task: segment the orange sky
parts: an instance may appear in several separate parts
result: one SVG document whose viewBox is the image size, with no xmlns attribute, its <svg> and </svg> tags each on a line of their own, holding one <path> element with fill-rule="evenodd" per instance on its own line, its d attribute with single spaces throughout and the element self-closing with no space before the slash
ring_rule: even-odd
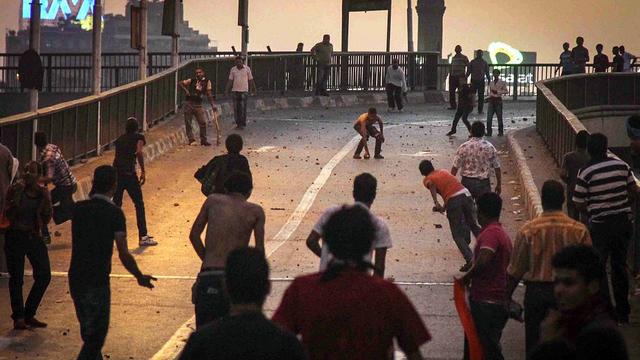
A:
<svg viewBox="0 0 640 360">
<path fill-rule="evenodd" d="M 602 42 L 607 50 L 617 43 L 624 43 L 630 52 L 640 55 L 640 37 L 637 23 L 640 16 L 640 4 L 638 0 L 513 0 L 509 1 L 475 0 L 447 0 L 444 22 L 444 56 L 451 52 L 456 43 L 460 43 L 469 56 L 474 48 L 486 48 L 491 41 L 503 41 L 521 50 L 538 51 L 538 61 L 556 61 L 562 42 L 567 41 L 572 42 L 577 35 L 584 35 L 588 47 L 593 48 L 597 42 Z M 250 50 L 265 50 L 268 44 L 274 51 L 294 49 L 297 42 L 302 41 L 307 49 L 320 39 L 323 33 L 332 33 L 334 46 L 340 48 L 341 0 L 250 0 L 250 11 L 249 20 L 251 24 Z M 236 23 L 237 0 L 184 0 L 186 16 L 192 26 L 216 40 L 220 50 L 229 50 L 232 45 L 239 49 L 240 30 Z M 351 25 L 350 50 L 385 50 L 386 12 L 371 12 L 351 14 Z M 392 37 L 392 50 L 406 51 L 406 0 L 393 0 Z M 0 0 L 4 10 L 0 16 L 0 29 L 16 28 L 19 3 L 23 0 Z M 123 12 L 125 0 L 105 0 L 107 12 Z M 414 10 L 414 42 L 417 42 L 417 17 Z M 4 49 L 4 36 L 0 40 L 0 49 Z M 414 6 L 418 0 L 412 0 Z"/>
</svg>

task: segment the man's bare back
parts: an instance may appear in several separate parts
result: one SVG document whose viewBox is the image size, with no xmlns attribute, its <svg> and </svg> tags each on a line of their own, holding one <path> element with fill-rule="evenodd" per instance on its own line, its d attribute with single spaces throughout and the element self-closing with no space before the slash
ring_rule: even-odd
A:
<svg viewBox="0 0 640 360">
<path fill-rule="evenodd" d="M 234 249 L 249 245 L 252 232 L 255 232 L 255 247 L 264 251 L 264 235 L 265 215 L 261 206 L 247 201 L 241 194 L 213 194 L 208 197 L 193 225 L 190 237 L 196 251 L 203 261 L 202 268 L 223 268 L 228 254 Z M 200 236 L 206 227 L 206 236 L 203 248 Z"/>
</svg>

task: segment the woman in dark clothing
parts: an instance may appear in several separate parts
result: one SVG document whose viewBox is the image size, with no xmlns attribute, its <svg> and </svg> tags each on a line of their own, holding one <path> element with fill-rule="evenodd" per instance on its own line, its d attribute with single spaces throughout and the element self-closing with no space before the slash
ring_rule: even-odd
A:
<svg viewBox="0 0 640 360">
<path fill-rule="evenodd" d="M 12 311 L 12 317 L 14 321 L 14 329 L 27 329 L 31 327 L 47 327 L 46 323 L 38 321 L 35 317 L 36 312 L 51 279 L 51 269 L 47 249 L 41 235 L 42 226 L 48 223 L 51 219 L 51 202 L 48 190 L 37 183 L 42 173 L 39 164 L 33 161 L 26 164 L 20 180 L 9 188 L 7 195 L 6 216 L 10 223 L 5 236 L 5 249 L 7 268 L 10 275 L 9 287 Z M 29 259 L 33 269 L 34 283 L 25 302 L 23 302 L 22 288 L 23 284 L 25 257 Z"/>
<path fill-rule="evenodd" d="M 457 111 L 454 117 L 451 130 L 446 136 L 450 136 L 456 133 L 457 129 L 457 124 L 461 118 L 470 134 L 471 125 L 468 120 L 469 114 L 473 111 L 474 107 L 474 91 L 470 84 L 463 84 L 459 89 L 459 97 L 458 102 Z"/>
</svg>

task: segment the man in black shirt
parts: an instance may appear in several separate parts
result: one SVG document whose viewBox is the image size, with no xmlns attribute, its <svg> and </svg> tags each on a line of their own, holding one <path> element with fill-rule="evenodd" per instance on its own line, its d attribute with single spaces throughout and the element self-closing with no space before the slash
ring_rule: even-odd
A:
<svg viewBox="0 0 640 360">
<path fill-rule="evenodd" d="M 104 165 L 95 169 L 90 199 L 75 204 L 72 222 L 72 249 L 71 262 L 68 274 L 70 293 L 74 303 L 82 337 L 83 343 L 78 359 L 86 360 L 102 359 L 101 350 L 108 332 L 110 308 L 110 277 L 114 238 L 120 260 L 126 269 L 136 278 L 139 285 L 150 289 L 154 287 L 151 281 L 156 279 L 149 275 L 142 274 L 128 249 L 126 234 L 126 222 L 123 212 L 111 200 L 116 188 L 117 174 L 112 166 Z"/>
<path fill-rule="evenodd" d="M 136 118 L 131 117 L 127 119 L 126 128 L 126 133 L 118 138 L 115 143 L 115 156 L 113 165 L 117 173 L 117 187 L 113 197 L 113 201 L 118 207 L 122 206 L 123 194 L 126 189 L 135 206 L 139 240 L 139 246 L 153 246 L 158 244 L 147 232 L 145 209 L 141 186 L 145 183 L 146 179 L 143 150 L 146 141 L 144 136 L 138 132 L 139 126 Z M 136 159 L 141 169 L 140 179 L 138 177 L 136 171 Z"/>
<path fill-rule="evenodd" d="M 223 155 L 218 155 L 211 160 L 196 173 L 195 177 L 199 179 L 207 175 L 204 173 L 211 171 L 218 171 L 217 175 L 215 179 L 215 184 L 211 193 L 227 193 L 224 184 L 229 176 L 236 171 L 242 172 L 249 176 L 252 184 L 252 176 L 248 160 L 245 156 L 240 154 L 243 147 L 243 140 L 241 136 L 237 134 L 232 134 L 227 137 L 225 141 L 225 145 L 228 153 Z M 210 195 L 210 193 L 205 195 Z"/>
<path fill-rule="evenodd" d="M 201 328 L 191 335 L 181 355 L 180 360 L 216 360 L 227 359 L 231 360 L 258 359 L 306 359 L 304 351 L 297 338 L 266 319 L 262 312 L 263 304 L 270 291 L 269 272 L 269 267 L 263 253 L 254 248 L 243 247 L 232 251 L 227 258 L 225 268 L 225 280 L 227 292 L 231 302 L 231 314 Z"/>
<path fill-rule="evenodd" d="M 575 65 L 574 74 L 582 74 L 586 72 L 586 64 L 589 60 L 589 54 L 588 49 L 583 46 L 584 42 L 583 37 L 577 37 L 576 42 L 576 46 L 572 49 L 571 54 L 571 59 Z"/>
<path fill-rule="evenodd" d="M 596 47 L 597 54 L 594 57 L 593 63 L 594 65 L 594 69 L 595 73 L 606 72 L 610 65 L 608 56 L 607 55 L 602 53 L 603 49 L 603 45 L 601 44 L 597 44 Z"/>
<path fill-rule="evenodd" d="M 612 72 L 623 72 L 624 70 L 624 59 L 621 54 L 620 56 L 619 48 L 618 46 L 614 46 L 612 50 L 613 56 L 614 54 L 612 65 L 611 63 L 612 68 Z"/>
</svg>

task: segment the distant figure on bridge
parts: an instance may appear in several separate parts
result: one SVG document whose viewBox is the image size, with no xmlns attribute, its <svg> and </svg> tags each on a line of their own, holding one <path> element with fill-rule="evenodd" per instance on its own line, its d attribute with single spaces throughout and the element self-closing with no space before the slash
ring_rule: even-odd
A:
<svg viewBox="0 0 640 360">
<path fill-rule="evenodd" d="M 180 360 L 229 359 L 276 359 L 305 360 L 307 357 L 302 346 L 296 337 L 268 320 L 263 313 L 263 307 L 271 288 L 269 277 L 269 265 L 263 252 L 254 248 L 243 247 L 231 251 L 226 260 L 225 271 L 225 286 L 231 305 L 230 315 L 222 318 L 195 331 L 189 338 L 180 356 Z"/>
<path fill-rule="evenodd" d="M 250 67 L 244 64 L 244 58 L 238 55 L 235 59 L 235 66 L 231 68 L 225 91 L 226 95 L 231 91 L 233 95 L 234 114 L 236 125 L 236 129 L 242 130 L 246 127 L 247 117 L 247 105 L 248 97 L 250 90 L 254 96 L 257 92 L 253 76 Z"/>
<path fill-rule="evenodd" d="M 477 221 L 475 208 L 473 199 L 470 192 L 452 175 L 448 171 L 441 169 L 435 170 L 430 160 L 423 160 L 419 165 L 420 172 L 423 177 L 423 184 L 430 192 L 434 203 L 433 212 L 445 213 L 449 222 L 451 232 L 454 242 L 463 256 L 466 262 L 459 270 L 465 272 L 471 268 L 473 261 L 473 254 L 469 245 L 471 241 L 470 231 L 477 237 L 480 232 L 480 227 Z M 441 205 L 438 199 L 438 195 L 443 198 L 444 205 Z"/>
<path fill-rule="evenodd" d="M 372 249 L 364 258 L 367 262 L 371 262 L 372 253 L 375 253 L 374 259 L 374 274 L 384 278 L 386 257 L 387 250 L 392 247 L 392 242 L 390 232 L 387 224 L 382 218 L 371 214 L 373 223 L 375 228 L 375 236 L 372 243 Z M 333 258 L 325 240 L 320 246 L 320 240 L 323 236 L 323 229 L 333 214 L 340 210 L 343 206 L 336 206 L 326 210 L 321 216 L 314 226 L 306 241 L 307 247 L 316 255 L 320 258 L 320 271 L 324 271 Z M 370 209 L 375 199 L 377 191 L 377 179 L 372 175 L 368 173 L 362 173 L 354 178 L 353 191 L 353 196 L 355 203 L 364 207 Z"/>
<path fill-rule="evenodd" d="M 403 101 L 403 97 L 407 92 L 408 88 L 406 82 L 405 72 L 399 66 L 399 59 L 394 58 L 391 65 L 387 68 L 385 81 L 386 83 L 386 88 L 388 104 L 388 111 L 394 111 L 397 105 L 398 112 L 402 112 L 404 107 Z"/>
<path fill-rule="evenodd" d="M 610 66 L 610 64 L 609 59 L 607 55 L 603 53 L 603 48 L 604 48 L 602 44 L 597 44 L 596 47 L 597 54 L 595 55 L 593 60 L 594 70 L 597 73 L 607 72 L 607 71 Z"/>
<path fill-rule="evenodd" d="M 330 41 L 330 35 L 326 33 L 323 37 L 323 41 L 313 46 L 310 51 L 316 61 L 317 67 L 315 93 L 315 95 L 329 96 L 327 89 L 327 82 L 330 72 L 331 58 L 333 54 L 333 46 Z"/>
<path fill-rule="evenodd" d="M 289 58 L 287 64 L 289 68 L 289 80 L 288 89 L 301 91 L 304 90 L 305 81 L 306 75 L 305 70 L 304 57 L 302 53 L 304 49 L 304 44 L 301 42 L 297 44 L 296 50 L 296 56 Z"/>
<path fill-rule="evenodd" d="M 71 259 L 68 276 L 70 294 L 73 301 L 80 327 L 83 345 L 77 359 L 102 359 L 101 351 L 108 333 L 111 301 L 110 279 L 114 239 L 120 261 L 126 270 L 134 276 L 140 286 L 151 289 L 155 286 L 151 282 L 158 279 L 141 272 L 134 258 L 129 251 L 127 243 L 126 220 L 123 212 L 111 200 L 116 190 L 117 176 L 116 170 L 112 166 L 104 165 L 94 169 L 93 183 L 89 200 L 80 201 L 74 207 L 72 223 L 72 246 Z"/>
<path fill-rule="evenodd" d="M 186 95 L 186 101 L 184 107 L 185 127 L 188 140 L 190 145 L 197 145 L 192 128 L 192 117 L 195 117 L 199 126 L 200 134 L 200 143 L 203 147 L 212 145 L 208 142 L 206 132 L 207 125 L 205 111 L 202 105 L 202 97 L 206 96 L 209 103 L 215 113 L 217 110 L 212 92 L 212 84 L 210 80 L 206 78 L 203 68 L 197 67 L 195 73 L 195 77 L 181 81 L 179 85 L 184 91 Z"/>
<path fill-rule="evenodd" d="M 469 64 L 467 70 L 466 77 L 471 76 L 471 84 L 477 93 L 478 105 L 478 114 L 483 114 L 485 91 L 485 83 L 490 81 L 491 77 L 488 63 L 483 58 L 483 50 L 476 50 L 476 56 Z"/>
<path fill-rule="evenodd" d="M 632 225 L 630 219 L 632 214 L 631 200 L 636 198 L 638 191 L 638 187 L 629 165 L 623 161 L 608 155 L 608 140 L 606 136 L 600 133 L 590 134 L 587 144 L 587 148 L 591 159 L 588 165 L 582 168 L 578 174 L 573 199 L 578 209 L 587 209 L 589 214 L 590 227 L 593 245 L 602 256 L 602 263 L 603 269 L 609 258 L 611 259 L 611 282 L 615 304 L 615 309 L 618 322 L 625 324 L 629 323 L 630 306 L 628 297 L 629 291 L 629 283 L 627 265 L 627 253 L 632 233 Z M 610 301 L 608 284 L 605 280 L 601 285 L 602 290 Z"/>
<path fill-rule="evenodd" d="M 588 49 L 584 45 L 584 37 L 576 37 L 576 46 L 572 49 L 571 54 L 571 58 L 574 65 L 574 74 L 582 74 L 586 73 L 586 64 L 590 58 Z"/>
<path fill-rule="evenodd" d="M 43 167 L 43 173 L 41 181 L 45 186 L 51 183 L 55 186 L 51 192 L 51 199 L 53 207 L 53 219 L 56 224 L 61 224 L 71 219 L 71 215 L 74 202 L 73 195 L 77 190 L 77 181 L 70 169 L 58 145 L 50 144 L 46 133 L 42 132 L 37 132 L 34 136 L 34 142 L 40 155 L 40 163 Z M 44 222 L 42 230 L 43 241 L 47 244 L 51 243 L 51 239 L 47 223 Z"/>
<path fill-rule="evenodd" d="M 139 124 L 137 118 L 131 117 L 127 119 L 125 133 L 115 141 L 115 155 L 113 165 L 117 173 L 117 186 L 113 197 L 113 201 L 118 207 L 122 207 L 123 196 L 125 189 L 133 202 L 135 207 L 138 232 L 139 246 L 154 246 L 158 244 L 148 233 L 146 221 L 145 207 L 143 199 L 142 188 L 146 181 L 146 176 L 143 150 L 146 143 L 146 139 L 139 131 Z M 136 169 L 136 161 L 140 168 L 140 177 L 138 177 Z"/>
<path fill-rule="evenodd" d="M 473 267 L 462 277 L 462 281 L 469 287 L 469 301 L 470 309 L 481 345 L 483 349 L 484 359 L 491 360 L 504 360 L 501 344 L 502 333 L 509 316 L 506 304 L 507 269 L 513 248 L 511 239 L 500 222 L 500 216 L 502 209 L 502 200 L 498 194 L 489 192 L 481 196 L 478 200 L 478 219 L 482 229 L 477 239 L 474 251 Z M 469 360 L 469 344 L 465 337 L 464 358 Z"/>
<path fill-rule="evenodd" d="M 458 109 L 456 102 L 456 91 L 462 84 L 466 83 L 467 66 L 469 65 L 469 60 L 467 56 L 462 53 L 462 48 L 460 45 L 456 45 L 455 50 L 455 54 L 451 60 L 451 68 L 449 76 L 449 97 L 450 105 L 449 110 L 454 110 Z"/>
<path fill-rule="evenodd" d="M 423 360 L 419 347 L 431 340 L 431 336 L 413 305 L 407 297 L 395 284 L 378 276 L 372 276 L 368 272 L 373 266 L 363 258 L 370 252 L 375 236 L 375 229 L 369 209 L 358 205 L 345 205 L 331 216 L 323 228 L 323 236 L 334 258 L 323 272 L 297 277 L 286 290 L 272 320 L 300 337 L 310 359 L 388 359 L 395 341 L 409 360 Z"/>
<path fill-rule="evenodd" d="M 235 172 L 226 180 L 225 184 L 228 194 L 212 194 L 205 201 L 198 215 L 193 224 L 189 237 L 194 250 L 202 262 L 200 272 L 192 289 L 192 299 L 195 305 L 196 327 L 199 328 L 229 313 L 229 301 L 224 291 L 225 262 L 229 253 L 238 248 L 248 246 L 252 232 L 255 237 L 255 247 L 264 254 L 264 237 L 265 213 L 261 206 L 247 201 L 252 191 L 251 177 L 241 172 Z M 206 228 L 206 233 L 204 245 L 200 236 Z"/>
<path fill-rule="evenodd" d="M 365 150 L 364 159 L 370 159 L 370 154 L 367 143 L 370 136 L 375 138 L 375 148 L 374 159 L 385 159 L 381 154 L 381 147 L 385 140 L 383 130 L 383 121 L 377 113 L 376 108 L 372 107 L 367 112 L 360 115 L 354 124 L 354 128 L 362 137 L 362 138 L 357 146 L 353 159 L 362 159 L 360 155 L 363 149 Z M 380 128 L 379 130 L 373 125 L 377 122 Z"/>
<path fill-rule="evenodd" d="M 589 135 L 585 129 L 578 132 L 575 138 L 575 142 L 576 150 L 570 152 L 564 155 L 562 163 L 560 177 L 565 182 L 566 186 L 567 212 L 570 217 L 575 220 L 580 221 L 585 224 L 588 224 L 588 216 L 585 211 L 579 211 L 573 201 L 573 196 L 579 170 L 588 164 L 590 157 L 587 151 L 587 143 Z"/>
<path fill-rule="evenodd" d="M 485 132 L 485 125 L 480 121 L 476 121 L 471 126 L 471 138 L 463 144 L 459 146 L 454 157 L 451 173 L 455 177 L 460 169 L 461 184 L 468 189 L 476 203 L 481 196 L 486 193 L 491 192 L 491 184 L 490 180 L 492 169 L 495 173 L 496 180 L 495 193 L 501 194 L 501 170 L 500 163 L 496 149 L 489 141 L 483 139 Z"/>
<path fill-rule="evenodd" d="M 619 50 L 620 54 L 622 57 L 624 62 L 623 71 L 626 72 L 633 72 L 633 65 L 635 65 L 637 61 L 638 57 L 632 54 L 627 52 L 624 45 L 620 45 Z"/>
<path fill-rule="evenodd" d="M 567 41 L 563 45 L 563 51 L 560 55 L 559 59 L 560 59 L 559 65 L 556 68 L 555 73 L 562 69 L 561 75 L 564 76 L 569 75 L 574 73 L 575 69 L 575 64 L 573 63 L 572 54 L 570 50 L 569 51 L 570 45 Z"/>
<path fill-rule="evenodd" d="M 46 188 L 38 184 L 41 174 L 40 164 L 32 161 L 24 166 L 21 179 L 11 186 L 7 193 L 6 207 L 4 211 L 10 226 L 6 229 L 4 249 L 6 258 L 7 270 L 10 276 L 9 281 L 9 291 L 14 329 L 19 330 L 34 328 L 46 327 L 47 324 L 36 319 L 35 315 L 51 279 L 51 268 L 47 248 L 41 237 L 42 225 L 48 223 L 51 219 L 51 202 L 49 192 Z M 29 259 L 33 273 L 33 284 L 26 301 L 23 301 L 23 289 L 25 258 Z"/>
<path fill-rule="evenodd" d="M 548 180 L 543 185 L 541 195 L 543 213 L 520 228 L 515 239 L 513 252 L 508 270 L 509 278 L 507 289 L 507 298 L 511 298 L 519 283 L 523 278 L 526 288 L 524 298 L 525 344 L 527 355 L 531 352 L 539 342 L 540 336 L 540 325 L 546 316 L 548 311 L 557 307 L 553 291 L 554 283 L 552 261 L 553 256 L 564 248 L 574 245 L 586 245 L 591 246 L 592 242 L 589 231 L 585 225 L 565 215 L 562 210 L 565 201 L 563 185 L 554 180 Z"/>
<path fill-rule="evenodd" d="M 493 73 L 493 78 L 489 84 L 489 98 L 487 116 L 486 132 L 488 137 L 492 136 L 493 126 L 492 128 L 494 114 L 497 116 L 498 126 L 498 136 L 504 136 L 503 111 L 503 95 L 507 95 L 509 92 L 506 82 L 500 79 L 500 70 L 494 68 Z"/>
<path fill-rule="evenodd" d="M 615 45 L 612 49 L 613 59 L 611 64 L 612 70 L 612 72 L 623 72 L 624 70 L 624 59 L 620 53 L 619 51 L 619 47 Z"/>
<path fill-rule="evenodd" d="M 458 100 L 457 109 L 452 123 L 451 130 L 445 135 L 448 136 L 456 135 L 458 122 L 462 119 L 463 123 L 470 134 L 471 128 L 468 117 L 472 112 L 476 101 L 475 96 L 475 91 L 471 85 L 464 83 L 465 81 L 464 77 L 459 78 L 461 83 L 458 89 Z"/>
</svg>

